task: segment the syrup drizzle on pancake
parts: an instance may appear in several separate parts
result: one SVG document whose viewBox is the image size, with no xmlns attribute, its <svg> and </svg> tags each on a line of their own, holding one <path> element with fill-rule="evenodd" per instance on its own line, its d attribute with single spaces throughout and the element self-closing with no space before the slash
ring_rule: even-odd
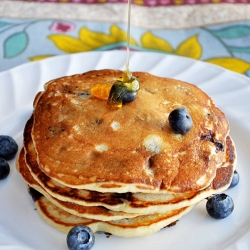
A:
<svg viewBox="0 0 250 250">
<path fill-rule="evenodd" d="M 123 103 L 124 103 L 124 98 L 127 94 L 133 97 L 132 98 L 132 99 L 127 102 L 130 102 L 134 100 L 135 100 L 138 91 L 140 87 L 139 81 L 134 77 L 133 78 L 132 74 L 129 69 L 129 62 L 130 40 L 130 28 L 131 6 L 131 0 L 128 0 L 128 18 L 127 35 L 127 39 L 126 52 L 127 50 L 126 66 L 125 70 L 124 70 L 121 78 L 120 76 L 112 86 L 109 95 L 108 102 L 108 106 L 111 108 L 121 108 Z"/>
<path fill-rule="evenodd" d="M 131 10 L 131 0 L 128 0 L 128 15 L 127 32 L 127 40 L 126 51 L 127 55 L 126 62 L 126 67 L 124 72 L 123 73 L 123 81 L 126 82 L 130 80 L 131 80 L 132 75 L 129 69 L 129 60 L 130 44 L 130 26 Z"/>
</svg>

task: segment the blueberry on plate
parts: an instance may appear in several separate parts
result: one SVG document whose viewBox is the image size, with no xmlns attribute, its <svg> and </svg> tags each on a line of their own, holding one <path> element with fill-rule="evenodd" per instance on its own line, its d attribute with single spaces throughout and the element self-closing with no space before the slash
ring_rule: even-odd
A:
<svg viewBox="0 0 250 250">
<path fill-rule="evenodd" d="M 0 159 L 0 180 L 4 179 L 8 176 L 10 172 L 10 168 L 8 163 L 5 159 L 1 158 Z"/>
<path fill-rule="evenodd" d="M 192 128 L 193 124 L 192 118 L 186 109 L 182 108 L 179 108 L 174 110 L 169 114 L 169 118 L 168 116 L 170 126 L 175 133 L 184 135 L 185 134 Z"/>
<path fill-rule="evenodd" d="M 91 249 L 95 242 L 95 236 L 93 232 L 89 227 L 85 226 L 75 226 L 68 232 L 67 239 L 67 243 L 69 250 L 87 250 Z"/>
<path fill-rule="evenodd" d="M 240 177 L 239 178 L 239 174 L 235 169 L 234 173 L 231 183 L 229 187 L 230 188 L 232 188 L 236 186 L 237 185 L 238 185 Z"/>
<path fill-rule="evenodd" d="M 214 218 L 217 219 L 222 219 L 227 217 L 232 213 L 234 209 L 234 205 L 233 201 L 231 197 L 223 193 L 224 194 L 217 194 L 209 198 L 206 204 L 206 208 L 209 215 Z"/>
<path fill-rule="evenodd" d="M 18 146 L 14 139 L 12 137 L 5 135 L 1 135 L 0 138 L 0 157 L 6 160 L 10 160 L 14 158 L 18 150 Z"/>
</svg>

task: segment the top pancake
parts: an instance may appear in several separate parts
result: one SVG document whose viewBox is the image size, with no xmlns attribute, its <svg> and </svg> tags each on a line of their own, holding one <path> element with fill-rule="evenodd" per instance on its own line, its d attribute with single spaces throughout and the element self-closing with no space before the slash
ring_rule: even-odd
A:
<svg viewBox="0 0 250 250">
<path fill-rule="evenodd" d="M 187 83 L 172 79 L 158 77 L 142 72 L 134 72 L 133 74 L 140 82 L 140 89 L 137 99 L 117 110 L 109 109 L 106 101 L 91 96 L 90 91 L 91 87 L 97 84 L 104 83 L 112 85 L 118 77 L 122 75 L 122 71 L 112 70 L 99 70 L 52 80 L 45 85 L 45 91 L 35 99 L 34 122 L 32 132 L 32 137 L 38 157 L 39 166 L 44 173 L 53 179 L 66 186 L 103 192 L 147 192 L 172 192 L 181 193 L 203 189 L 211 183 L 215 176 L 217 167 L 225 161 L 225 153 L 223 149 L 226 143 L 226 137 L 229 132 L 229 125 L 224 113 L 215 106 L 211 98 L 197 87 Z M 169 113 L 176 108 L 186 108 L 193 118 L 193 128 L 185 135 L 177 135 L 171 130 L 168 120 Z"/>
</svg>

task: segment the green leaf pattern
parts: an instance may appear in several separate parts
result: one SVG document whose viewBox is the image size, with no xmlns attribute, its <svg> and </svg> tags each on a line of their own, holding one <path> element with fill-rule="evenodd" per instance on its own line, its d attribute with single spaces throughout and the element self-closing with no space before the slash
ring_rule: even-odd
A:
<svg viewBox="0 0 250 250">
<path fill-rule="evenodd" d="M 232 38 L 230 39 L 238 38 L 250 35 L 250 26 L 244 25 L 234 25 L 229 27 L 213 30 L 210 31 L 215 34 L 217 36 L 221 38 Z"/>
<path fill-rule="evenodd" d="M 10 25 L 10 23 L 2 21 L 0 21 L 0 28 Z"/>
<path fill-rule="evenodd" d="M 227 47 L 233 52 L 240 53 L 249 53 L 250 55 L 250 46 L 248 47 L 238 47 L 231 46 Z"/>
<path fill-rule="evenodd" d="M 25 49 L 27 45 L 28 41 L 28 36 L 26 32 L 19 32 L 13 34 L 6 39 L 4 43 L 4 50 L 5 54 L 4 54 L 6 58 L 9 58 L 17 56 L 22 53 Z"/>
</svg>

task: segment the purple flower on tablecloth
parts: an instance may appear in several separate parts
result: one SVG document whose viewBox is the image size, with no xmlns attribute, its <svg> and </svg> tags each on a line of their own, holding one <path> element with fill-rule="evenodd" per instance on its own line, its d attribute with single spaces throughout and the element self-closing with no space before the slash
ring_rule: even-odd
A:
<svg viewBox="0 0 250 250">
<path fill-rule="evenodd" d="M 75 25 L 69 22 L 55 22 L 50 26 L 50 30 L 53 31 L 66 33 L 67 32 L 74 30 L 75 26 Z"/>
<path fill-rule="evenodd" d="M 187 0 L 186 3 L 189 4 L 195 4 L 196 2 L 196 0 Z"/>
<path fill-rule="evenodd" d="M 156 6 L 157 4 L 157 0 L 145 0 L 144 3 L 145 1 L 145 5 L 150 6 Z"/>
<path fill-rule="evenodd" d="M 167 5 L 171 4 L 171 1 L 169 0 L 160 0 L 160 5 Z"/>
</svg>

